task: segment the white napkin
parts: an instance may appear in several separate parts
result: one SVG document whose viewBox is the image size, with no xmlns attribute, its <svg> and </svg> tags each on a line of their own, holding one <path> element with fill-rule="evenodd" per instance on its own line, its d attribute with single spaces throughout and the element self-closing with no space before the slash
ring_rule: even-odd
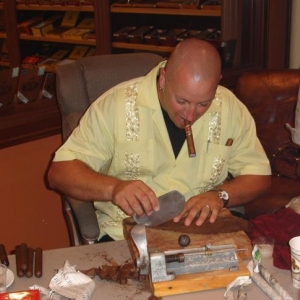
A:
<svg viewBox="0 0 300 300">
<path fill-rule="evenodd" d="M 76 266 L 71 266 L 69 262 L 66 260 L 63 268 L 60 268 L 57 274 L 50 280 L 49 288 L 56 293 L 68 298 L 78 300 L 89 300 L 94 292 L 95 286 L 95 282 L 91 278 L 84 274 L 79 271 L 76 271 Z"/>
</svg>

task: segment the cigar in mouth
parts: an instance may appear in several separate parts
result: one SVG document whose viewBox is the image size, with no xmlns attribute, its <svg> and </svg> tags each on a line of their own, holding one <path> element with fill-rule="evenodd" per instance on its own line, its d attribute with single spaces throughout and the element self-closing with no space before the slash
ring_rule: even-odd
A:
<svg viewBox="0 0 300 300">
<path fill-rule="evenodd" d="M 185 129 L 187 145 L 188 149 L 189 157 L 195 157 L 196 155 L 196 151 L 195 149 L 193 136 L 192 131 L 191 125 L 189 121 L 185 120 L 184 121 L 185 126 L 184 129 Z"/>
</svg>

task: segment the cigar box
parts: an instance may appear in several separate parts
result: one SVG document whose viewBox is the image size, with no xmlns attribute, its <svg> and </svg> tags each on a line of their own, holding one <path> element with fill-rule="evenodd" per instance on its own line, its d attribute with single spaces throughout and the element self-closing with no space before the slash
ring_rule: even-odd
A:
<svg viewBox="0 0 300 300">
<path fill-rule="evenodd" d="M 65 3 L 66 1 L 66 5 L 73 6 L 79 6 L 81 1 L 79 0 L 66 0 Z"/>
<path fill-rule="evenodd" d="M 160 45 L 160 37 L 168 30 L 164 29 L 154 29 L 152 30 L 146 34 L 145 35 L 144 40 L 146 44 L 155 45 Z"/>
<path fill-rule="evenodd" d="M 44 34 L 46 35 L 43 36 L 47 37 L 54 38 L 61 38 L 63 33 L 69 30 L 70 28 L 57 27 L 50 31 Z"/>
<path fill-rule="evenodd" d="M 207 0 L 209 1 L 204 1 L 200 6 L 201 9 L 206 10 L 204 9 L 209 10 L 221 10 L 221 0 Z"/>
<path fill-rule="evenodd" d="M 80 12 L 78 11 L 69 11 L 65 12 L 63 19 L 59 27 L 57 27 L 50 31 L 46 33 L 45 34 L 46 37 L 55 38 L 61 38 L 65 32 L 73 28 L 75 28 L 76 24 L 77 24 Z"/>
<path fill-rule="evenodd" d="M 82 46 L 78 45 L 77 47 L 76 45 L 70 54 L 68 58 L 71 59 L 75 60 L 80 59 L 84 57 L 85 57 L 86 53 L 88 52 L 89 48 L 88 46 Z"/>
<path fill-rule="evenodd" d="M 83 39 L 85 34 L 89 33 L 91 31 L 90 29 L 78 28 L 76 27 L 63 32 L 61 35 L 62 38 L 68 39 L 72 39 L 79 40 Z"/>
<path fill-rule="evenodd" d="M 14 111 L 13 100 L 16 94 L 18 82 L 19 72 L 19 68 L 12 68 L 0 71 L 0 116 L 11 114 Z"/>
<path fill-rule="evenodd" d="M 58 15 L 56 15 L 40 23 L 35 25 L 36 26 L 31 27 L 32 34 L 35 36 L 45 36 L 46 34 L 47 33 L 52 30 L 60 24 L 62 17 Z"/>
<path fill-rule="evenodd" d="M 20 72 L 19 80 L 18 84 L 17 91 L 14 101 L 14 106 L 15 112 L 26 111 L 31 110 L 35 107 L 37 107 L 37 103 L 43 84 L 45 71 L 44 67 L 37 67 L 30 69 L 22 69 Z"/>
<path fill-rule="evenodd" d="M 51 5 L 52 5 L 56 6 L 54 5 L 61 6 L 65 5 L 65 1 L 63 0 L 51 0 Z"/>
<path fill-rule="evenodd" d="M 188 30 L 182 33 L 177 36 L 177 42 L 180 42 L 186 39 L 195 37 L 196 36 L 200 34 L 202 32 L 199 30 Z"/>
<path fill-rule="evenodd" d="M 27 4 L 30 5 L 39 5 L 39 1 L 37 0 L 27 0 Z"/>
<path fill-rule="evenodd" d="M 55 52 L 54 53 L 50 58 L 54 59 L 61 60 L 67 57 L 71 51 L 71 49 L 69 48 L 67 49 L 60 49 Z"/>
<path fill-rule="evenodd" d="M 86 57 L 90 56 L 94 56 L 96 53 L 96 47 L 90 47 L 90 48 L 87 52 L 85 56 Z"/>
<path fill-rule="evenodd" d="M 142 26 L 128 33 L 128 41 L 131 43 L 142 43 L 144 42 L 144 38 L 145 34 L 146 34 L 155 26 Z"/>
<path fill-rule="evenodd" d="M 75 27 L 78 21 L 79 16 L 80 12 L 78 11 L 66 11 L 60 26 L 63 27 L 71 28 Z"/>
<path fill-rule="evenodd" d="M 96 35 L 95 30 L 92 30 L 87 33 L 83 35 L 83 39 L 94 40 L 96 39 Z"/>
<path fill-rule="evenodd" d="M 1 293 L 0 296 L 0 300 L 9 300 L 13 299 L 24 300 L 40 300 L 40 292 L 37 290 L 23 290 L 25 291 L 11 292 Z"/>
<path fill-rule="evenodd" d="M 199 9 L 200 7 L 200 0 L 185 0 L 182 4 L 181 8 L 184 9 Z"/>
<path fill-rule="evenodd" d="M 185 29 L 175 28 L 173 29 L 167 31 L 167 32 L 160 36 L 160 44 L 166 46 L 174 46 L 178 43 L 177 40 L 177 36 L 181 34 L 187 30 Z"/>
<path fill-rule="evenodd" d="M 217 31 L 217 29 L 212 28 L 208 28 L 203 30 L 198 34 L 194 36 L 194 37 L 198 39 L 206 39 L 214 35 Z"/>
<path fill-rule="evenodd" d="M 45 76 L 42 89 L 39 96 L 39 106 L 42 107 L 54 105 L 56 102 L 56 85 L 55 87 L 56 81 L 56 73 L 51 73 L 46 73 Z"/>
<path fill-rule="evenodd" d="M 42 18 L 40 17 L 34 17 L 30 19 L 20 23 L 17 26 L 18 32 L 21 34 L 32 35 L 32 33 L 31 28 L 41 22 L 42 22 Z"/>
<path fill-rule="evenodd" d="M 137 28 L 136 26 L 126 26 L 117 31 L 113 33 L 113 37 L 114 41 L 121 42 L 128 42 L 128 37 L 129 33 Z"/>
<path fill-rule="evenodd" d="M 159 1 L 156 3 L 156 7 L 161 8 L 176 8 L 180 9 L 182 7 L 182 3 L 186 0 L 162 0 L 164 1 Z"/>
<path fill-rule="evenodd" d="M 114 1 L 111 5 L 111 7 L 131 7 L 133 2 L 135 1 L 132 0 L 116 0 L 118 1 Z"/>
<path fill-rule="evenodd" d="M 137 7 L 152 8 L 156 7 L 157 0 L 138 0 L 132 3 L 132 7 Z"/>
<path fill-rule="evenodd" d="M 91 30 L 95 29 L 95 25 L 94 18 L 84 18 L 77 26 L 77 28 L 87 29 L 91 29 Z"/>
<path fill-rule="evenodd" d="M 96 0 L 81 0 L 81 5 L 94 5 L 94 1 Z"/>
<path fill-rule="evenodd" d="M 55 45 L 52 43 L 44 43 L 37 48 L 36 48 L 34 52 L 35 54 L 33 55 L 25 56 L 25 59 L 22 60 L 22 64 L 29 65 L 36 65 L 42 61 L 43 60 L 49 57 L 53 52 L 55 48 Z"/>
<path fill-rule="evenodd" d="M 39 0 L 39 4 L 42 5 L 50 5 L 51 4 L 51 0 Z"/>
</svg>

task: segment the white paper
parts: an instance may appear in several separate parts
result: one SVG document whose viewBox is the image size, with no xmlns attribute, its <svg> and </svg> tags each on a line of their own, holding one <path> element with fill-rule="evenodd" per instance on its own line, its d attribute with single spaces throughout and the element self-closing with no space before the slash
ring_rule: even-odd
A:
<svg viewBox="0 0 300 300">
<path fill-rule="evenodd" d="M 75 266 L 71 266 L 68 261 L 66 261 L 64 267 L 60 269 L 56 275 L 50 280 L 49 288 L 59 294 L 71 299 L 80 300 L 89 300 L 94 292 L 95 286 L 95 282 L 89 277 L 81 272 L 76 270 Z"/>
<path fill-rule="evenodd" d="M 250 261 L 247 266 L 248 269 L 251 275 L 251 277 L 252 281 L 256 283 L 269 298 L 273 300 L 283 300 L 283 299 L 276 291 L 276 290 L 267 283 L 260 274 L 255 272 L 254 270 L 254 266 L 253 261 Z"/>
</svg>

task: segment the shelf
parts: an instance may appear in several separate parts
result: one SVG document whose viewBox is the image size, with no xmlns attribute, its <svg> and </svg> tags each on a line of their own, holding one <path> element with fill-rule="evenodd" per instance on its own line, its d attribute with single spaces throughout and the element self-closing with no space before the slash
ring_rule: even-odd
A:
<svg viewBox="0 0 300 300">
<path fill-rule="evenodd" d="M 74 44 L 87 45 L 91 46 L 95 46 L 96 45 L 96 41 L 94 40 L 76 39 L 67 39 L 59 38 L 41 37 L 33 36 L 22 34 L 20 36 L 21 41 L 22 40 L 28 40 L 33 41 L 48 42 L 59 43 Z"/>
<path fill-rule="evenodd" d="M 167 15 L 177 15 L 196 16 L 219 17 L 221 16 L 221 10 L 210 10 L 188 9 L 177 9 L 155 8 L 147 8 L 117 7 L 111 7 L 111 13 L 123 13 L 144 14 L 151 14 L 156 15 L 154 14 Z"/>
<path fill-rule="evenodd" d="M 9 67 L 9 65 L 10 67 L 9 62 L 4 61 L 0 61 L 0 66 Z"/>
<path fill-rule="evenodd" d="M 145 44 L 139 44 L 127 43 L 113 42 L 112 45 L 115 48 L 119 48 L 137 50 L 149 51 L 160 52 L 170 52 L 172 51 L 174 47 L 166 46 L 160 46 Z"/>
<path fill-rule="evenodd" d="M 14 115 L 2 116 L 0 118 L 0 149 L 11 146 L 41 138 L 61 133 L 61 118 L 60 113 L 58 108 L 40 108 L 33 112 L 31 111 L 20 113 Z"/>
<path fill-rule="evenodd" d="M 90 12 L 94 12 L 95 8 L 94 7 L 90 5 L 82 6 L 69 6 L 49 5 L 33 5 L 19 4 L 16 6 L 17 10 L 40 11 L 75 11 Z"/>
</svg>

